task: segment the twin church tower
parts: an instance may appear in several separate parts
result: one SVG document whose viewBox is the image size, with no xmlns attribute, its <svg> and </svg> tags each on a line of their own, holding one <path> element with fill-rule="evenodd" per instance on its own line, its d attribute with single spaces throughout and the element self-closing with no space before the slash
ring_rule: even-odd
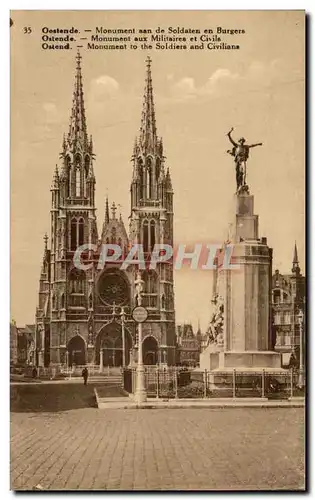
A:
<svg viewBox="0 0 315 500">
<path fill-rule="evenodd" d="M 40 277 L 38 306 L 36 310 L 36 353 L 38 365 L 45 366 L 57 364 L 82 365 L 89 363 L 99 364 L 101 350 L 104 365 L 119 366 L 136 362 L 138 349 L 137 330 L 131 316 L 131 311 L 136 304 L 135 293 L 136 265 L 131 265 L 125 270 L 120 270 L 121 262 L 106 263 L 104 269 L 97 269 L 102 245 L 112 243 L 121 246 L 123 258 L 134 243 L 142 243 L 145 255 L 150 253 L 156 243 L 167 243 L 173 246 L 173 191 L 169 169 L 165 165 L 162 139 L 157 136 L 151 70 L 151 60 L 147 58 L 145 88 L 140 131 L 133 148 L 130 193 L 130 218 L 129 236 L 114 203 L 110 206 L 106 198 L 104 221 L 100 232 L 97 223 L 95 201 L 94 147 L 92 137 L 88 136 L 81 67 L 81 57 L 79 52 L 76 58 L 76 73 L 69 130 L 63 139 L 60 163 L 55 169 L 51 189 L 51 232 L 50 245 L 45 235 L 43 262 Z M 143 355 L 145 364 L 165 363 L 171 365 L 175 364 L 175 346 L 176 342 L 174 300 L 173 267 L 171 262 L 157 263 L 156 270 L 141 270 L 144 283 L 143 304 L 149 311 L 148 319 L 143 326 Z M 90 267 L 85 272 L 74 265 L 74 254 L 78 247 L 84 244 L 97 245 L 98 251 L 86 251 L 83 256 L 84 264 Z M 122 339 L 122 321 L 125 333 Z"/>
</svg>

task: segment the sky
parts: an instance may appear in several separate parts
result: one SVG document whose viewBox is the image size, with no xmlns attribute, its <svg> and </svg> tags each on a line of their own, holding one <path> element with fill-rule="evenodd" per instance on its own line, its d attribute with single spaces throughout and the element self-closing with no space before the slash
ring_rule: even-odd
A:
<svg viewBox="0 0 315 500">
<path fill-rule="evenodd" d="M 255 213 L 259 215 L 259 235 L 267 237 L 268 243 L 274 250 L 273 268 L 288 274 L 292 266 L 293 246 L 297 242 L 301 268 L 304 273 L 305 182 L 304 35 L 304 16 L 302 11 L 161 12 L 15 11 L 11 13 L 14 23 L 11 29 L 11 316 L 20 325 L 34 322 L 43 250 L 43 235 L 50 232 L 50 186 L 55 166 L 59 162 L 63 133 L 68 131 L 75 72 L 75 51 L 43 51 L 40 39 L 43 26 L 58 28 L 76 26 L 81 30 L 97 26 L 128 27 L 184 26 L 203 29 L 215 26 L 246 30 L 246 34 L 237 39 L 242 48 L 238 51 L 90 51 L 82 50 L 82 68 L 88 133 L 92 134 L 95 153 L 96 201 L 99 232 L 104 219 L 105 196 L 121 205 L 121 212 L 127 228 L 130 204 L 129 192 L 132 170 L 130 161 L 135 137 L 139 131 L 144 87 L 146 55 L 151 55 L 153 84 L 158 135 L 163 137 L 167 165 L 170 169 L 174 192 L 174 239 L 176 243 L 223 242 L 226 238 L 231 217 L 235 182 L 234 161 L 225 151 L 230 147 L 226 135 L 232 126 L 236 138 L 243 136 L 250 142 L 263 142 L 263 147 L 252 150 L 248 166 L 248 181 L 251 193 L 255 196 Z M 177 323 L 190 322 L 205 329 L 210 318 L 210 304 L 212 288 L 212 272 L 186 269 L 175 271 L 175 302 Z M 33 28 L 30 36 L 22 33 L 25 26 Z"/>
</svg>

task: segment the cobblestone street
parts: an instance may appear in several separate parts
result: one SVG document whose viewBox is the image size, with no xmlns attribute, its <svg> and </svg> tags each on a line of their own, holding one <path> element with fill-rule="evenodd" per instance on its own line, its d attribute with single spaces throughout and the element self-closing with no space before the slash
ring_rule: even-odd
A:
<svg viewBox="0 0 315 500">
<path fill-rule="evenodd" d="M 93 408 L 83 408 L 59 413 L 11 413 L 11 488 L 17 490 L 31 489 L 39 483 L 45 490 L 105 490 L 111 490 L 234 489 L 304 489 L 304 458 L 303 441 L 304 409 L 253 409 L 233 408 L 219 409 L 115 410 L 106 411 Z"/>
</svg>

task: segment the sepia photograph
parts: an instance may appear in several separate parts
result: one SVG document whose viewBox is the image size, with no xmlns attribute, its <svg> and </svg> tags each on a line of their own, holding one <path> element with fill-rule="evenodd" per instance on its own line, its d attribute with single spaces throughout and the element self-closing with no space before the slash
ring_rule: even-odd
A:
<svg viewBox="0 0 315 500">
<path fill-rule="evenodd" d="M 306 333 L 307 329 L 305 237 L 306 214 L 305 115 L 306 15 L 304 10 L 211 11 L 73 10 L 10 10 L 10 196 L 11 200 L 10 341 L 10 489 L 14 491 L 216 491 L 306 491 L 305 460 Z"/>
</svg>

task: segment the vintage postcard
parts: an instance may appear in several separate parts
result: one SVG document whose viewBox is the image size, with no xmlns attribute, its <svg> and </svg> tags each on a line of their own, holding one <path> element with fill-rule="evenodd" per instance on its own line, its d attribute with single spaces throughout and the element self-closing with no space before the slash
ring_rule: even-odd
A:
<svg viewBox="0 0 315 500">
<path fill-rule="evenodd" d="M 11 317 L 10 328 L 11 490 L 228 491 L 305 490 L 305 439 L 304 426 L 306 374 L 305 239 L 305 11 L 17 11 L 10 11 L 11 63 Z"/>
</svg>

